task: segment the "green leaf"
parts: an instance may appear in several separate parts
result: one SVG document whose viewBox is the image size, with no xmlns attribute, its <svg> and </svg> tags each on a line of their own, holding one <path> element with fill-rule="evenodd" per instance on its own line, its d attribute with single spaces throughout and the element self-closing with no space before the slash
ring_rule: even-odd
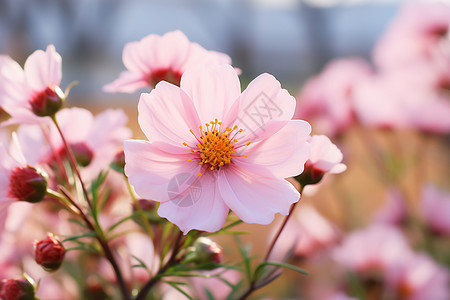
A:
<svg viewBox="0 0 450 300">
<path fill-rule="evenodd" d="M 180 288 L 179 289 L 178 285 L 173 282 L 171 282 L 165 281 L 174 288 L 181 293 L 186 297 L 191 300 L 194 300 L 194 298 L 193 298 L 188 294 Z"/>
<path fill-rule="evenodd" d="M 244 267 L 245 267 L 245 271 L 248 281 L 251 282 L 252 280 L 251 263 L 251 259 L 249 256 L 240 239 L 237 235 L 234 235 L 235 240 L 238 245 L 238 249 L 243 259 Z"/>
<path fill-rule="evenodd" d="M 86 233 L 78 235 L 72 236 L 67 238 L 62 241 L 63 243 L 67 241 L 73 241 L 81 238 L 90 237 L 95 237 L 97 235 L 96 233 L 91 231 L 91 232 Z"/>
<path fill-rule="evenodd" d="M 258 266 L 255 270 L 254 275 L 256 277 L 258 276 L 259 272 L 261 272 L 265 266 L 271 266 L 280 267 L 292 270 L 300 273 L 305 275 L 309 275 L 306 271 L 293 265 L 287 263 L 281 262 L 269 262 L 265 261 L 267 262 L 263 262 L 260 264 Z"/>
</svg>

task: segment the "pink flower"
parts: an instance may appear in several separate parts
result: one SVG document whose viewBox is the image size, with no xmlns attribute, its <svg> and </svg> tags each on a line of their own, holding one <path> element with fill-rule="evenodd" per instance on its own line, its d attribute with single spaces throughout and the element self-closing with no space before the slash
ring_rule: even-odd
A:
<svg viewBox="0 0 450 300">
<path fill-rule="evenodd" d="M 399 225 L 404 221 L 407 216 L 407 210 L 405 201 L 401 192 L 397 189 L 392 189 L 388 191 L 386 199 L 386 203 L 377 211 L 375 213 L 373 218 L 375 222 L 383 223 L 393 225 Z"/>
<path fill-rule="evenodd" d="M 311 146 L 311 154 L 305 165 L 305 171 L 295 178 L 304 186 L 318 183 L 326 173 L 336 174 L 344 172 L 347 166 L 342 163 L 343 155 L 341 151 L 331 142 L 329 138 L 324 135 L 314 135 L 309 138 L 309 142 Z"/>
<path fill-rule="evenodd" d="M 431 230 L 437 233 L 445 235 L 450 236 L 450 193 L 442 190 L 437 189 L 435 186 L 429 184 L 425 186 L 422 190 L 421 205 L 424 219 L 427 224 Z"/>
<path fill-rule="evenodd" d="M 389 266 L 396 264 L 405 259 L 411 252 L 411 250 L 403 234 L 396 228 L 380 224 L 374 224 L 366 228 L 355 231 L 347 235 L 340 246 L 336 247 L 333 254 L 333 259 L 346 269 L 356 272 L 361 273 L 376 271 L 384 273 Z"/>
<path fill-rule="evenodd" d="M 304 86 L 298 98 L 298 102 L 294 118 L 310 121 L 317 132 L 329 135 L 335 135 L 340 133 L 353 123 L 354 117 L 352 100 L 353 96 L 353 90 L 360 80 L 370 76 L 372 72 L 368 63 L 363 60 L 356 58 L 334 60 L 326 66 L 322 73 L 308 80 Z"/>
<path fill-rule="evenodd" d="M 384 70 L 389 69 L 402 67 L 422 61 L 434 64 L 440 64 L 444 69 L 450 62 L 450 41 L 449 37 L 450 19 L 450 5 L 442 3 L 421 3 L 417 1 L 403 7 L 388 28 L 377 44 L 374 50 L 374 60 L 378 66 Z"/>
<path fill-rule="evenodd" d="M 418 300 L 427 299 L 444 300 L 450 298 L 449 280 L 450 278 L 448 271 L 439 265 L 427 256 L 422 254 L 409 255 L 407 260 L 400 265 L 397 265 L 393 268 L 388 268 L 386 276 L 387 288 L 392 295 L 392 299 Z"/>
<path fill-rule="evenodd" d="M 126 127 L 127 117 L 122 110 L 109 109 L 101 113 L 94 117 L 90 111 L 80 108 L 64 108 L 56 114 L 56 118 L 67 141 L 73 152 L 78 163 L 83 167 L 81 171 L 82 176 L 87 180 L 94 179 L 101 170 L 108 168 L 109 163 L 113 160 L 116 150 L 121 146 L 123 141 L 131 136 L 131 130 Z M 40 127 L 35 125 L 22 125 L 18 130 L 18 137 L 23 147 L 24 154 L 28 161 L 48 164 L 54 168 L 56 163 L 56 156 L 63 158 L 68 158 L 62 140 L 59 133 L 54 125 L 48 122 L 48 137 L 51 147 L 49 147 Z"/>
<path fill-rule="evenodd" d="M 276 257 L 277 260 L 282 260 L 293 249 L 293 255 L 301 257 L 307 257 L 314 254 L 336 242 L 339 234 L 337 228 L 332 224 L 314 208 L 309 205 L 303 205 L 297 210 L 291 218 L 282 232 L 277 242 L 273 253 Z"/>
<path fill-rule="evenodd" d="M 62 103 L 63 94 L 59 87 L 62 75 L 61 66 L 61 57 L 56 51 L 54 45 L 49 45 L 45 52 L 41 50 L 37 50 L 30 55 L 26 61 L 23 69 L 13 60 L 8 56 L 0 55 L 0 106 L 13 118 L 5 124 L 16 123 L 39 123 L 43 121 L 39 116 L 51 115 L 58 110 Z"/>
<path fill-rule="evenodd" d="M 158 213 L 180 227 L 186 233 L 193 228 L 211 232 L 219 230 L 223 225 L 230 209 L 242 220 L 249 223 L 268 224 L 273 220 L 275 213 L 287 214 L 291 204 L 298 201 L 300 195 L 293 186 L 283 178 L 295 176 L 302 172 L 304 164 L 309 155 L 309 146 L 306 141 L 311 128 L 305 121 L 291 120 L 295 107 L 295 99 L 285 90 L 280 88 L 280 83 L 271 75 L 263 74 L 253 80 L 242 94 L 238 77 L 235 70 L 230 65 L 210 65 L 188 70 L 183 74 L 180 88 L 166 82 L 160 82 L 150 94 L 142 94 L 139 104 L 139 124 L 149 141 L 128 140 L 124 142 L 126 164 L 125 172 L 140 197 L 161 202 Z"/>
<path fill-rule="evenodd" d="M 195 298 L 201 300 L 212 299 L 207 295 L 212 295 L 213 299 L 226 299 L 232 290 L 230 286 L 223 281 L 224 280 L 230 283 L 235 285 L 239 282 L 241 273 L 235 270 L 221 268 L 216 270 L 210 271 L 203 271 L 201 275 L 211 276 L 209 277 L 192 277 L 190 281 L 192 282 L 192 287 L 195 294 Z M 223 280 L 219 279 L 222 278 Z"/>
<path fill-rule="evenodd" d="M 187 38 L 180 30 L 169 32 L 161 36 L 155 34 L 151 34 L 138 41 L 129 43 L 125 45 L 123 53 L 123 62 L 128 70 L 121 73 L 119 78 L 103 87 L 105 92 L 119 92 L 132 93 L 141 88 L 145 87 L 149 87 L 153 88 L 159 81 L 164 80 L 179 86 L 182 74 L 191 66 L 195 66 L 201 63 L 218 63 L 231 64 L 231 58 L 225 54 L 213 51 L 208 51 L 196 43 L 190 42 Z"/>
</svg>

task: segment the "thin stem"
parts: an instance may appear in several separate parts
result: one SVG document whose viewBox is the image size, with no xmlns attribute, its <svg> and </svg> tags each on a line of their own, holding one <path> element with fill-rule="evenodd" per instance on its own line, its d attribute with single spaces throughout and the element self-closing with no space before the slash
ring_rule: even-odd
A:
<svg viewBox="0 0 450 300">
<path fill-rule="evenodd" d="M 262 262 L 268 262 L 270 256 L 274 248 L 276 243 L 281 235 L 281 234 L 292 214 L 295 208 L 300 201 L 299 199 L 299 201 L 295 203 L 290 207 L 289 214 L 284 218 L 283 222 L 277 232 L 272 241 Z M 247 289 L 238 299 L 239 300 L 243 300 L 247 298 L 252 293 L 257 289 L 262 287 L 273 280 L 270 280 L 266 281 L 266 284 L 261 284 L 257 285 L 257 280 L 256 276 L 254 276 Z M 278 268 L 273 268 L 275 269 L 265 276 L 262 280 L 264 280 L 270 277 Z M 302 185 L 299 192 L 301 193 L 303 189 Z"/>
<path fill-rule="evenodd" d="M 138 213 L 144 228 L 146 232 L 150 237 L 153 241 L 154 239 L 154 234 L 152 230 L 149 222 L 146 216 L 145 217 L 145 213 L 135 195 L 127 176 L 124 175 L 128 190 L 131 197 Z"/>
<path fill-rule="evenodd" d="M 135 300 L 144 300 L 148 293 L 151 289 L 160 279 L 162 274 L 164 274 L 170 267 L 176 263 L 176 257 L 180 249 L 179 249 L 181 245 L 182 232 L 180 230 L 179 232 L 174 243 L 174 245 L 172 253 L 169 259 L 165 265 L 158 271 L 158 273 L 149 280 L 140 291 L 136 297 Z"/>
</svg>

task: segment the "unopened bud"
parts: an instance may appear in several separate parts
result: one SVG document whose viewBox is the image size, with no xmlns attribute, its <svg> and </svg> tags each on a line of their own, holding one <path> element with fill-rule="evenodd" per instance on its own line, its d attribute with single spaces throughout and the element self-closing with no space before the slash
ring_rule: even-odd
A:
<svg viewBox="0 0 450 300">
<path fill-rule="evenodd" d="M 303 186 L 315 184 L 319 183 L 325 174 L 326 172 L 317 168 L 313 167 L 315 166 L 308 161 L 307 160 L 304 167 L 304 171 L 299 175 L 294 178 Z"/>
<path fill-rule="evenodd" d="M 45 174 L 37 171 L 36 169 L 30 166 L 24 167 L 17 167 L 11 171 L 8 196 L 23 201 L 34 203 L 38 202 L 42 200 L 46 194 L 47 188 L 47 181 L 44 176 Z"/>
<path fill-rule="evenodd" d="M 62 106 L 64 97 L 64 94 L 59 87 L 56 86 L 52 88 L 48 87 L 43 91 L 35 95 L 29 102 L 32 110 L 34 114 L 41 117 L 48 116 L 53 116 Z"/>
<path fill-rule="evenodd" d="M 35 293 L 33 285 L 30 282 L 23 278 L 17 279 L 5 279 L 0 282 L 0 299 L 5 300 L 35 300 Z"/>
<path fill-rule="evenodd" d="M 157 224 L 161 223 L 163 219 L 156 214 L 156 203 L 153 201 L 144 199 L 140 199 L 136 202 L 138 202 L 139 207 L 133 203 L 132 207 L 133 211 L 133 215 L 132 219 L 139 225 L 144 226 L 143 220 L 142 219 L 142 215 L 137 212 L 142 211 L 144 219 L 145 217 L 149 223 L 150 224 Z"/>
<path fill-rule="evenodd" d="M 208 238 L 204 237 L 200 237 L 194 242 L 193 246 L 189 248 L 187 253 L 184 259 L 185 262 L 192 262 L 198 265 L 203 265 L 205 269 L 215 269 L 216 265 L 221 263 L 223 258 L 223 252 L 221 247 L 216 243 Z"/>
<path fill-rule="evenodd" d="M 58 269 L 62 263 L 65 255 L 65 249 L 61 242 L 52 234 L 48 232 L 47 239 L 35 242 L 35 259 L 37 263 L 42 266 L 45 270 L 50 272 Z"/>
<path fill-rule="evenodd" d="M 111 168 L 121 173 L 124 173 L 125 159 L 124 150 L 122 149 L 116 153 L 113 160 L 110 165 Z"/>
<path fill-rule="evenodd" d="M 70 147 L 73 153 L 77 163 L 81 166 L 84 167 L 88 166 L 91 162 L 93 158 L 94 154 L 92 151 L 85 143 L 79 142 L 80 143 L 76 143 L 70 144 Z"/>
</svg>

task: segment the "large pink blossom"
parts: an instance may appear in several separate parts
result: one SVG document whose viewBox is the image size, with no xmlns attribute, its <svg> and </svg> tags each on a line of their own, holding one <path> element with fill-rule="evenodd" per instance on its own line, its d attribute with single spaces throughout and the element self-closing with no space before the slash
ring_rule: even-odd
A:
<svg viewBox="0 0 450 300">
<path fill-rule="evenodd" d="M 307 141 L 311 128 L 306 121 L 292 120 L 296 102 L 272 75 L 263 74 L 253 80 L 242 94 L 238 77 L 235 70 L 229 65 L 207 65 L 189 70 L 182 75 L 180 87 L 161 81 L 150 94 L 142 94 L 139 103 L 139 124 L 149 141 L 128 140 L 124 142 L 126 164 L 125 172 L 140 197 L 161 202 L 158 213 L 180 227 L 185 233 L 192 229 L 216 231 L 222 227 L 230 209 L 242 220 L 249 223 L 268 224 L 273 220 L 275 213 L 287 214 L 291 204 L 298 201 L 299 193 L 285 178 L 298 175 L 302 170 L 310 150 Z"/>
<path fill-rule="evenodd" d="M 431 230 L 437 233 L 446 235 L 450 237 L 450 193 L 447 191 L 441 190 L 432 185 L 428 184 L 422 190 L 421 202 L 422 214 L 424 218 L 426 223 Z"/>
<path fill-rule="evenodd" d="M 104 90 L 108 92 L 120 92 L 131 93 L 143 87 L 149 87 L 153 88 L 159 81 L 164 80 L 179 85 L 182 74 L 190 67 L 203 63 L 222 63 L 231 64 L 231 58 L 225 54 L 213 51 L 208 51 L 196 43 L 190 42 L 188 39 L 181 31 L 177 31 L 169 32 L 161 36 L 154 34 L 150 34 L 139 41 L 131 42 L 125 45 L 122 58 L 125 66 L 128 70 L 121 73 L 119 78 L 104 87 Z"/>
<path fill-rule="evenodd" d="M 8 56 L 4 55 L 0 55 L 0 107 L 4 109 L 13 118 L 5 123 L 40 123 L 43 119 L 35 115 L 31 110 L 39 111 L 48 99 L 53 99 L 56 101 L 61 96 L 59 88 L 62 76 L 61 63 L 61 57 L 56 51 L 54 45 L 48 45 L 46 51 L 41 50 L 37 50 L 28 57 L 23 68 L 16 62 Z"/>
<path fill-rule="evenodd" d="M 320 74 L 308 80 L 305 84 L 298 98 L 298 102 L 294 118 L 307 120 L 313 124 L 315 132 L 329 135 L 333 135 L 343 132 L 354 120 L 354 116 L 352 100 L 353 96 L 353 90 L 360 80 L 369 77 L 372 72 L 368 63 L 361 59 L 355 58 L 349 58 L 331 61 Z"/>
</svg>

